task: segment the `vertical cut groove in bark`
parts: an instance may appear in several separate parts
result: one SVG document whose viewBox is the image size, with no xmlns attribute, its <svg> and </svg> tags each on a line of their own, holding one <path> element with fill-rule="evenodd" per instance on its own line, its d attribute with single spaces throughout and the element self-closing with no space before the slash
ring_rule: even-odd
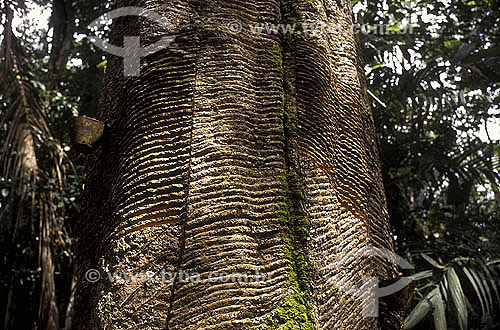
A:
<svg viewBox="0 0 500 330">
<path fill-rule="evenodd" d="M 275 7 L 274 1 L 251 2 L 217 1 L 207 4 L 207 12 L 215 16 L 216 22 L 203 28 L 197 84 L 197 105 L 194 125 L 192 191 L 189 204 L 193 219 L 187 227 L 186 258 L 182 268 L 187 271 L 195 270 L 205 276 L 214 271 L 230 273 L 244 273 L 252 275 L 256 271 L 272 275 L 272 280 L 241 283 L 216 281 L 198 284 L 182 283 L 177 290 L 171 322 L 172 328 L 201 328 L 205 329 L 220 328 L 235 329 L 250 324 L 254 318 L 266 312 L 284 293 L 286 283 L 284 279 L 286 262 L 281 260 L 279 220 L 273 212 L 279 198 L 279 174 L 283 169 L 282 138 L 279 134 L 279 79 L 275 71 L 270 69 L 266 57 L 268 51 L 276 42 L 269 36 L 257 41 L 246 31 L 239 36 L 230 34 L 224 30 L 224 23 L 238 18 L 246 27 L 261 19 L 268 19 L 269 9 Z"/>
<path fill-rule="evenodd" d="M 285 249 L 285 255 L 289 263 L 288 279 L 289 287 L 289 292 L 282 302 L 270 313 L 271 318 L 262 323 L 274 329 L 282 328 L 293 329 L 315 329 L 315 320 L 310 301 L 311 289 L 310 285 L 311 267 L 306 251 L 306 243 L 309 236 L 309 222 L 303 208 L 302 176 L 299 171 L 298 156 L 296 149 L 297 120 L 294 84 L 295 80 L 294 63 L 294 37 L 282 34 L 280 41 L 280 46 L 272 51 L 273 64 L 281 71 L 282 113 L 282 119 L 284 143 L 284 158 L 285 170 L 281 179 L 284 192 L 283 201 L 279 203 L 279 214 L 284 233 Z M 282 1 L 280 3 L 280 24 L 293 24 L 297 19 L 296 4 L 292 1 Z M 260 328 L 263 324 L 257 324 L 255 328 Z"/>
<path fill-rule="evenodd" d="M 186 212 L 186 216 L 181 222 L 181 232 L 178 262 L 175 269 L 177 274 L 181 269 L 183 263 L 185 246 L 186 242 L 186 226 L 190 215 Z M 189 152 L 189 159 L 187 179 L 187 189 L 184 203 L 187 208 L 189 197 L 189 190 L 191 181 L 192 169 L 193 141 L 193 114 L 190 121 Z M 170 321 L 172 313 L 172 308 L 175 298 L 175 291 L 179 280 L 179 276 L 176 276 L 173 283 L 171 287 L 171 295 L 168 309 L 167 313 L 166 324 L 165 329 L 169 330 Z M 194 76 L 192 104 L 192 112 L 196 108 L 195 95 L 197 76 L 197 64 L 199 60 L 198 57 L 195 61 Z M 199 49 L 199 46 L 195 47 Z"/>
<path fill-rule="evenodd" d="M 257 41 L 248 31 L 240 36 L 230 34 L 222 28 L 224 22 L 238 18 L 247 26 L 259 20 L 277 22 L 276 0 L 253 2 L 217 1 L 206 3 L 205 17 L 197 17 L 198 1 L 155 3 L 155 10 L 168 16 L 177 15 L 193 18 L 218 18 L 216 22 L 202 25 L 198 36 L 189 26 L 179 33 L 185 41 L 174 42 L 168 49 L 144 59 L 141 79 L 121 81 L 121 62 L 110 60 L 101 117 L 114 131 L 93 164 L 97 170 L 87 187 L 98 195 L 89 197 L 89 214 L 98 214 L 99 220 L 89 219 L 84 241 L 97 241 L 96 253 L 99 265 L 108 268 L 125 265 L 135 271 L 165 268 L 173 273 L 180 269 L 187 273 L 198 272 L 204 279 L 212 271 L 247 274 L 252 282 L 226 283 L 221 281 L 193 283 L 178 281 L 174 286 L 168 279 L 164 286 L 146 285 L 142 287 L 132 283 L 102 283 L 87 285 L 90 290 L 91 304 L 96 311 L 90 320 L 75 321 L 86 329 L 112 328 L 117 329 L 145 328 L 164 329 L 168 318 L 169 329 L 233 329 L 252 324 L 255 318 L 267 313 L 287 292 L 287 263 L 283 256 L 284 251 L 279 220 L 276 210 L 282 191 L 280 176 L 284 170 L 283 139 L 280 128 L 280 78 L 266 60 L 268 52 L 277 45 L 276 36 L 264 36 Z M 184 216 L 189 220 L 184 227 L 185 235 L 177 224 L 161 222 L 170 219 L 179 222 Z M 192 142 L 187 142 L 188 118 L 192 118 Z M 183 257 L 179 268 L 178 252 L 183 244 L 181 237 L 185 237 Z M 269 280 L 256 280 L 255 271 L 271 276 Z M 199 48 L 194 47 L 196 38 L 200 38 Z M 168 11 L 171 5 L 179 7 L 176 11 Z M 189 157 L 192 171 L 188 175 Z M 128 32 L 125 27 L 118 35 Z M 185 191 L 189 181 L 189 194 Z"/>
<path fill-rule="evenodd" d="M 338 281 L 347 279 L 359 286 L 363 276 L 391 276 L 392 267 L 379 260 L 356 260 L 335 270 L 329 266 L 343 253 L 372 244 L 391 249 L 370 111 L 361 92 L 360 69 L 353 37 L 345 32 L 350 26 L 350 1 L 327 1 L 267 0 L 161 1 L 145 0 L 126 3 L 154 9 L 174 22 L 190 23 L 171 33 L 180 35 L 169 48 L 143 59 L 142 77 L 123 81 L 121 61 L 110 59 L 100 117 L 112 127 L 112 134 L 93 159 L 87 204 L 89 217 L 83 227 L 82 246 L 92 247 L 83 265 L 109 269 L 123 267 L 138 271 L 198 273 L 203 279 L 214 272 L 253 274 L 256 270 L 271 278 L 249 282 L 202 281 L 195 283 L 174 278 L 160 283 L 106 282 L 80 284 L 76 325 L 83 329 L 239 329 L 247 327 L 277 327 L 289 321 L 292 328 L 343 329 L 378 329 L 377 320 L 362 318 L 360 300 L 343 294 L 335 287 Z M 343 29 L 332 35 L 306 36 L 283 36 L 252 33 L 248 27 L 260 23 L 295 23 L 323 21 Z M 141 24 L 141 37 L 147 45 L 165 33 L 147 22 Z M 226 24 L 236 19 L 244 26 L 240 34 L 232 34 L 225 30 Z M 123 24 L 115 29 L 116 36 L 137 35 L 132 26 Z M 91 318 L 86 318 L 81 309 L 89 304 L 92 308 Z M 277 51 L 284 56 L 275 63 L 272 58 Z"/>
</svg>

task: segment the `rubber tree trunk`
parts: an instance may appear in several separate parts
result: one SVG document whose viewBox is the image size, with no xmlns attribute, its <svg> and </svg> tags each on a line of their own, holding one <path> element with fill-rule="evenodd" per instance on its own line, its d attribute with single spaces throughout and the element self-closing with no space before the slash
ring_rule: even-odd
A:
<svg viewBox="0 0 500 330">
<path fill-rule="evenodd" d="M 168 32 L 152 21 L 127 17 L 114 23 L 112 43 L 119 45 L 125 36 L 140 35 L 142 45 L 152 44 L 166 34 L 178 36 L 170 46 L 141 60 L 141 76 L 123 78 L 123 61 L 115 56 L 109 59 L 99 115 L 109 128 L 100 149 L 90 157 L 83 218 L 80 222 L 80 276 L 76 298 L 75 329 L 390 329 L 399 327 L 399 312 L 381 305 L 379 318 L 366 318 L 362 315 L 363 298 L 345 294 L 338 284 L 345 281 L 359 287 L 366 276 L 395 277 L 394 265 L 380 258 L 361 258 L 339 265 L 334 262 L 353 250 L 369 246 L 392 249 L 372 116 L 367 100 L 360 58 L 353 31 L 351 1 L 243 0 L 143 1 L 118 2 L 119 6 L 138 6 L 151 9 L 168 18 L 175 28 Z M 296 25 L 293 33 L 256 33 L 255 26 L 286 23 Z M 93 284 L 83 277 L 89 269 L 99 269 L 102 279 Z M 218 277 L 213 273 L 248 274 L 246 281 Z M 329 27 L 314 35 L 307 33 L 308 24 L 321 24 Z M 151 276 L 122 280 L 120 271 Z M 118 274 L 114 280 L 106 272 Z"/>
</svg>

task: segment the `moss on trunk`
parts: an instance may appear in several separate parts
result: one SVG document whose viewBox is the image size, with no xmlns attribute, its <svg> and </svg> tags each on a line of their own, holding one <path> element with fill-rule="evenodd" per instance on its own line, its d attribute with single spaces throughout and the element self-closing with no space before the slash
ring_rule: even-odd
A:
<svg viewBox="0 0 500 330">
<path fill-rule="evenodd" d="M 315 320 L 310 300 L 311 288 L 310 284 L 311 266 L 305 250 L 309 233 L 309 221 L 302 206 L 304 199 L 301 179 L 296 162 L 297 155 L 296 142 L 297 121 L 294 82 L 294 46 L 297 36 L 295 31 L 292 35 L 282 35 L 281 46 L 271 50 L 269 60 L 282 76 L 282 104 L 283 110 L 282 117 L 285 146 L 285 161 L 286 169 L 281 179 L 282 186 L 284 194 L 283 201 L 278 204 L 278 214 L 285 233 L 284 241 L 286 250 L 285 256 L 289 263 L 288 277 L 290 292 L 274 310 L 260 323 L 251 329 L 271 329 L 310 330 L 315 329 Z M 281 2 L 280 14 L 281 24 L 299 24 L 299 2 L 295 0 L 290 1 L 285 0 Z"/>
</svg>

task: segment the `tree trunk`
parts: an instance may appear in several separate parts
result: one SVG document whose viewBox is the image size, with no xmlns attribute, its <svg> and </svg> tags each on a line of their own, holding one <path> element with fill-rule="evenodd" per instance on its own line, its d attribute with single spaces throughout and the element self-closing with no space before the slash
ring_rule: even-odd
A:
<svg viewBox="0 0 500 330">
<path fill-rule="evenodd" d="M 381 306 L 379 319 L 362 316 L 364 298 L 345 294 L 338 285 L 343 280 L 360 287 L 364 277 L 377 276 L 384 280 L 395 276 L 395 265 L 379 258 L 359 258 L 344 264 L 335 263 L 345 254 L 364 247 L 392 248 L 372 117 L 365 93 L 363 70 L 352 29 L 353 23 L 350 0 L 324 1 L 267 0 L 251 1 L 220 0 L 156 1 L 119 1 L 120 6 L 138 6 L 153 10 L 168 18 L 175 28 L 167 32 L 151 21 L 125 18 L 114 23 L 112 43 L 119 46 L 125 36 L 141 35 L 141 45 L 151 45 L 166 34 L 178 36 L 170 46 L 141 60 L 141 76 L 123 78 L 123 60 L 110 57 L 98 118 L 109 126 L 100 149 L 90 157 L 84 211 L 80 224 L 80 276 L 76 298 L 75 329 L 399 329 L 400 312 Z M 257 33 L 251 29 L 258 24 L 296 24 L 295 33 Z M 155 275 L 147 279 L 111 280 L 106 272 Z M 245 282 L 216 277 L 214 273 L 249 274 Z M 98 269 L 102 278 L 94 284 L 83 277 L 90 269 Z M 329 26 L 315 35 L 306 32 L 311 23 Z"/>
<path fill-rule="evenodd" d="M 53 39 L 51 45 L 51 50 L 48 65 L 49 88 L 53 89 L 57 88 L 59 83 L 62 79 L 66 69 L 66 65 L 71 53 L 73 42 L 73 35 L 75 31 L 75 15 L 73 5 L 70 0 L 53 0 L 52 5 L 52 13 L 50 21 L 50 25 L 53 29 Z"/>
</svg>

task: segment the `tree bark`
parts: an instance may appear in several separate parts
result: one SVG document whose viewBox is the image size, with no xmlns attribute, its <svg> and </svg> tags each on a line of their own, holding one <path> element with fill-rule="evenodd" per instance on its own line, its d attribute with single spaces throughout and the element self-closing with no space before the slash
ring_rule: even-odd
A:
<svg viewBox="0 0 500 330">
<path fill-rule="evenodd" d="M 14 183 L 11 190 L 16 192 L 13 198 L 15 210 L 12 214 L 12 242 L 6 258 L 10 270 L 22 269 L 18 263 L 24 253 L 19 251 L 21 231 L 23 227 L 24 201 L 31 199 L 34 206 L 35 192 L 30 188 L 41 183 L 40 179 L 43 174 L 49 172 L 39 163 L 43 163 L 37 155 L 37 148 L 41 137 L 47 139 L 51 137 L 46 121 L 40 109 L 37 96 L 30 93 L 30 87 L 23 78 L 23 54 L 18 51 L 18 41 L 11 30 L 15 13 L 8 2 L 5 5 L 6 19 L 4 30 L 3 64 L 2 78 L 5 82 L 7 94 L 2 97 L 17 99 L 14 115 L 0 156 L 0 162 L 3 166 L 1 176 Z M 38 329 L 43 330 L 54 330 L 59 329 L 59 315 L 56 300 L 53 249 L 51 235 L 55 225 L 56 217 L 53 211 L 54 197 L 52 192 L 43 192 L 38 196 L 38 205 L 40 214 L 38 238 L 40 243 L 38 252 L 40 271 L 40 300 L 38 314 Z M 20 315 L 28 310 L 23 305 L 22 281 L 14 276 L 9 283 L 3 323 L 5 329 L 13 328 L 26 321 L 10 317 L 16 312 Z M 56 167 L 50 168 L 55 179 Z M 18 286 L 20 294 L 15 295 Z M 10 95 L 9 89 L 14 92 Z M 20 8 L 25 9 L 23 4 Z"/>
<path fill-rule="evenodd" d="M 140 77 L 124 78 L 122 60 L 110 57 L 98 117 L 110 128 L 102 146 L 89 160 L 85 202 L 85 213 L 80 222 L 80 276 L 76 298 L 75 329 L 398 329 L 401 323 L 399 312 L 382 306 L 380 318 L 362 317 L 363 297 L 354 297 L 341 292 L 336 284 L 345 281 L 360 287 L 364 277 L 375 276 L 385 279 L 395 277 L 395 265 L 380 259 L 357 259 L 338 267 L 331 267 L 339 258 L 355 249 L 366 247 L 392 248 L 373 122 L 365 91 L 363 70 L 352 27 L 353 21 L 350 1 L 306 1 L 282 0 L 238 1 L 231 0 L 157 1 L 119 1 L 120 6 L 132 5 L 152 9 L 168 18 L 175 28 L 166 32 L 153 22 L 124 19 L 113 25 L 113 44 L 119 45 L 124 36 L 140 35 L 142 45 L 152 44 L 166 34 L 178 36 L 169 47 L 142 60 Z M 201 281 L 183 281 L 180 277 L 151 281 L 110 281 L 105 272 L 122 270 L 134 273 L 169 274 L 199 274 Z M 264 274 L 268 278 L 245 282 L 217 280 L 204 281 L 215 273 Z M 298 25 L 296 33 L 254 33 L 250 26 L 281 23 Z M 314 35 L 300 31 L 306 24 L 325 24 L 330 28 Z M 86 282 L 83 275 L 90 269 L 100 270 L 102 279 L 95 283 Z M 241 23 L 241 32 L 233 34 L 227 25 Z"/>
<path fill-rule="evenodd" d="M 52 13 L 50 21 L 50 25 L 53 29 L 53 39 L 51 43 L 51 51 L 48 66 L 49 84 L 52 89 L 56 88 L 62 79 L 66 69 L 66 65 L 70 55 L 73 44 L 73 35 L 75 32 L 75 15 L 73 5 L 71 0 L 53 0 Z"/>
</svg>

